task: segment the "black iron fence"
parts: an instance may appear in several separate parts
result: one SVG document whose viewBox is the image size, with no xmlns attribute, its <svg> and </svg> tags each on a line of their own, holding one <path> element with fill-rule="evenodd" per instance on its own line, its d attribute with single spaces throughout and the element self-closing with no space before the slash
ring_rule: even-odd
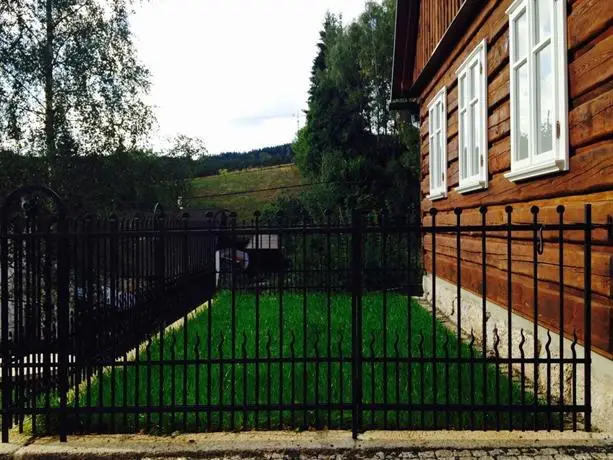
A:
<svg viewBox="0 0 613 460">
<path fill-rule="evenodd" d="M 591 429 L 590 375 L 591 349 L 591 270 L 592 232 L 606 227 L 592 223 L 589 204 L 583 222 L 565 223 L 562 207 L 557 222 L 543 227 L 535 208 L 533 222 L 512 224 L 510 208 L 507 223 L 489 224 L 485 208 L 480 223 L 465 225 L 458 209 L 452 222 L 438 223 L 435 211 L 425 226 L 416 210 L 400 217 L 356 212 L 349 223 L 327 215 L 323 222 L 261 221 L 257 213 L 251 223 L 201 221 L 155 215 L 133 219 L 69 219 L 58 197 L 46 189 L 28 188 L 11 195 L 3 205 L 0 241 L 3 442 L 12 429 L 40 434 L 59 434 L 64 441 L 69 433 L 209 431 L 217 430 L 339 428 L 360 432 L 369 429 Z M 567 233 L 580 234 L 583 248 L 583 319 L 570 330 L 565 313 L 564 240 Z M 542 306 L 538 292 L 541 267 L 551 268 L 551 260 L 543 260 L 545 240 L 559 249 L 557 315 L 552 315 L 551 298 Z M 515 240 L 530 248 L 531 271 L 519 274 L 532 283 L 533 295 L 530 305 L 515 302 Z M 490 269 L 505 272 L 506 290 L 491 284 Z M 494 289 L 507 300 L 497 307 L 487 301 Z M 516 313 L 533 322 L 517 329 Z M 428 302 L 420 300 L 425 285 Z"/>
</svg>

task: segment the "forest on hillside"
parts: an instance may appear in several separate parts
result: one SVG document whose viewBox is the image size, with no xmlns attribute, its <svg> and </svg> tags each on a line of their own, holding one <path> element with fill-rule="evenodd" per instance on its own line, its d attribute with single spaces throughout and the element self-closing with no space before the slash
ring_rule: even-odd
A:
<svg viewBox="0 0 613 460">
<path fill-rule="evenodd" d="M 247 152 L 226 152 L 215 155 L 201 157 L 195 162 L 193 174 L 197 177 L 209 176 L 217 174 L 221 171 L 233 171 L 251 168 L 264 167 L 292 163 L 294 156 L 291 143 L 251 150 Z"/>
<path fill-rule="evenodd" d="M 280 211 L 289 216 L 321 219 L 326 212 L 332 212 L 338 219 L 349 220 L 352 210 L 385 211 L 400 214 L 419 207 L 419 132 L 415 126 L 401 122 L 389 109 L 393 55 L 395 4 L 393 0 L 367 1 L 364 11 L 352 22 L 344 23 L 341 16 L 328 13 L 324 19 L 311 72 L 306 125 L 299 131 L 293 145 L 296 163 L 306 181 L 318 184 L 307 189 L 298 196 L 282 196 L 266 210 L 265 216 L 271 218 Z"/>
<path fill-rule="evenodd" d="M 233 170 L 291 162 L 291 146 L 275 146 L 244 153 L 226 153 L 219 156 L 208 156 L 205 140 L 180 134 L 168 139 L 166 146 L 154 149 L 147 146 L 156 124 L 153 109 L 146 101 L 152 84 L 151 72 L 138 58 L 129 19 L 137 0 L 82 0 L 78 9 L 70 2 L 54 0 L 19 0 L 14 2 L 0 2 L 0 200 L 15 188 L 25 185 L 42 185 L 50 187 L 61 196 L 70 212 L 106 214 L 119 211 L 150 210 L 158 201 L 170 210 L 176 206 L 177 198 L 189 193 L 192 177 L 215 174 L 221 169 Z"/>
<path fill-rule="evenodd" d="M 174 209 L 178 197 L 190 195 L 191 177 L 295 161 L 304 180 L 321 185 L 311 186 L 297 197 L 282 196 L 269 207 L 268 214 L 283 210 L 320 217 L 326 209 L 345 217 L 354 208 L 401 211 L 417 203 L 418 133 L 414 127 L 400 123 L 388 109 L 394 33 L 394 0 L 368 1 L 360 17 L 346 24 L 339 15 L 329 14 L 324 18 L 311 74 L 306 125 L 301 129 L 292 145 L 279 145 L 243 153 L 229 152 L 214 156 L 208 155 L 205 140 L 177 134 L 162 151 L 146 147 L 156 122 L 153 111 L 146 101 L 152 83 L 150 70 L 139 61 L 129 19 L 135 0 L 84 0 L 77 12 L 70 3 L 56 0 L 21 0 L 14 2 L 0 2 L 0 176 L 0 197 L 25 183 L 51 186 L 74 212 L 105 213 L 150 208 L 157 202 Z"/>
</svg>

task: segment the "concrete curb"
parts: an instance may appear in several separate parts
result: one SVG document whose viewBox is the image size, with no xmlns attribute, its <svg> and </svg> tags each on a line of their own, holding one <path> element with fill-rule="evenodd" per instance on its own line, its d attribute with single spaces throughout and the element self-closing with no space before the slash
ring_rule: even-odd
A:
<svg viewBox="0 0 613 460">
<path fill-rule="evenodd" d="M 444 449 L 448 451 L 511 448 L 571 448 L 575 452 L 584 452 L 597 449 L 601 452 L 610 452 L 613 458 L 613 437 L 607 434 L 577 432 L 456 432 L 442 431 L 432 432 L 408 431 L 390 432 L 380 431 L 363 433 L 358 440 L 352 440 L 351 433 L 343 431 L 296 432 L 201 433 L 159 437 L 144 435 L 102 435 L 70 436 L 68 443 L 60 443 L 56 437 L 40 438 L 21 444 L 5 444 L 0 447 L 0 458 L 34 459 L 39 458 L 53 459 L 114 458 L 176 458 L 181 457 L 200 458 L 223 457 L 244 458 L 280 458 L 284 456 L 297 457 L 307 455 L 341 455 L 347 458 L 365 457 L 369 455 L 379 457 L 383 454 L 401 451 L 417 453 Z M 423 457 L 434 457 L 433 453 Z"/>
</svg>

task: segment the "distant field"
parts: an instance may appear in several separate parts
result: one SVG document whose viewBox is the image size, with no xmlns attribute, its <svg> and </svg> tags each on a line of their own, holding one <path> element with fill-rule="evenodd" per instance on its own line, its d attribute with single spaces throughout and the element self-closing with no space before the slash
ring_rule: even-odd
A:
<svg viewBox="0 0 613 460">
<path fill-rule="evenodd" d="M 205 198 L 204 196 L 239 192 L 247 190 L 272 188 L 299 185 L 303 182 L 297 167 L 293 164 L 250 169 L 213 176 L 193 179 L 193 195 L 189 202 L 189 207 L 218 208 L 224 208 L 236 212 L 239 219 L 247 219 L 252 217 L 254 211 L 262 209 L 264 205 L 276 199 L 281 193 L 296 194 L 300 192 L 301 188 L 258 192 L 254 193 Z"/>
</svg>

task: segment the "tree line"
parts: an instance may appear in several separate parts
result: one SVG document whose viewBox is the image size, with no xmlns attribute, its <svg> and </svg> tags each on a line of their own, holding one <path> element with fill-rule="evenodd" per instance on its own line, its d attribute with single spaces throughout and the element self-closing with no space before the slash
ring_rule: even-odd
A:
<svg viewBox="0 0 613 460">
<path fill-rule="evenodd" d="M 156 123 L 152 108 L 145 100 L 151 85 L 151 73 L 138 59 L 129 20 L 138 0 L 12 0 L 0 2 L 0 197 L 25 184 L 47 185 L 59 192 L 72 212 L 102 213 L 151 208 L 158 201 L 168 209 L 174 207 L 178 197 L 188 193 L 192 176 L 216 174 L 220 169 L 237 169 L 291 162 L 291 148 L 287 145 L 255 150 L 244 154 L 226 153 L 218 157 L 208 156 L 204 140 L 180 134 L 169 140 L 168 147 L 155 151 L 147 147 L 148 138 Z"/>
<path fill-rule="evenodd" d="M 294 156 L 291 143 L 251 150 L 247 152 L 226 152 L 210 156 L 202 157 L 195 163 L 194 175 L 198 177 L 215 175 L 222 171 L 230 171 L 292 163 L 294 159 Z"/>
<path fill-rule="evenodd" d="M 345 24 L 340 16 L 329 13 L 325 17 L 312 67 L 305 126 L 299 131 L 293 145 L 296 163 L 303 175 L 312 182 L 321 183 L 292 198 L 283 196 L 266 210 L 265 215 L 272 216 L 279 211 L 295 216 L 300 215 L 315 219 L 321 218 L 326 210 L 347 221 L 353 210 L 380 211 L 384 210 L 398 214 L 419 206 L 419 133 L 415 126 L 401 122 L 390 111 L 388 105 L 391 93 L 395 8 L 394 0 L 368 1 L 364 10 L 356 20 Z"/>
</svg>

